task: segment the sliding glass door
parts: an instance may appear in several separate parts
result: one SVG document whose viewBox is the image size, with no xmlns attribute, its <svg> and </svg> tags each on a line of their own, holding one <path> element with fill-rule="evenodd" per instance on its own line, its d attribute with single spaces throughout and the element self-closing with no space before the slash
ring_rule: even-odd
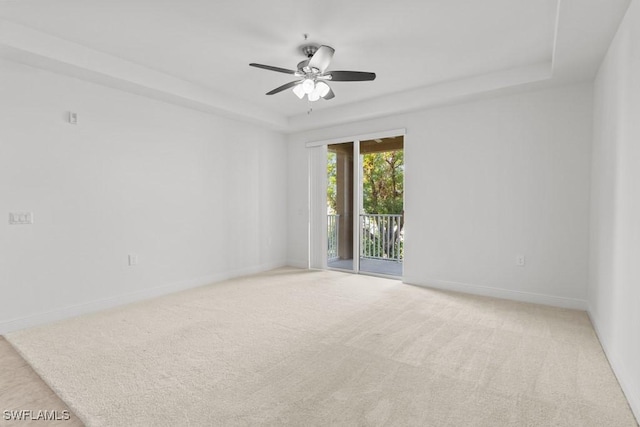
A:
<svg viewBox="0 0 640 427">
<path fill-rule="evenodd" d="M 402 276 L 404 253 L 404 136 L 393 136 L 343 143 L 327 144 L 326 149 L 326 217 L 325 240 L 322 245 L 326 250 L 324 257 L 327 268 L 397 277 Z"/>
<path fill-rule="evenodd" d="M 357 166 L 354 154 L 354 142 L 333 144 L 327 146 L 327 267 L 352 271 L 357 271 L 354 261 L 357 257 L 354 256 L 354 245 L 356 234 L 354 230 L 354 215 L 356 211 L 355 205 L 358 200 L 354 197 L 357 177 Z"/>
</svg>

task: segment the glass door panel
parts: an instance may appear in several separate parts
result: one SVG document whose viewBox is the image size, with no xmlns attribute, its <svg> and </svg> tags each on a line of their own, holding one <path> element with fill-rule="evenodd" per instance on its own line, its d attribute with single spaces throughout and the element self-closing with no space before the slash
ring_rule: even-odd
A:
<svg viewBox="0 0 640 427">
<path fill-rule="evenodd" d="M 327 191 L 326 196 L 326 259 L 328 268 L 350 271 L 400 277 L 403 273 L 404 245 L 404 136 L 377 139 L 327 145 L 326 160 Z"/>
<path fill-rule="evenodd" d="M 328 145 L 327 156 L 327 267 L 344 270 L 355 271 L 357 267 L 354 263 L 354 175 L 355 168 L 354 158 L 354 142 Z"/>
<path fill-rule="evenodd" d="M 361 141 L 359 148 L 361 172 L 359 230 L 359 271 L 394 276 L 403 276 L 404 242 L 404 165 L 403 136 L 394 137 Z"/>
</svg>

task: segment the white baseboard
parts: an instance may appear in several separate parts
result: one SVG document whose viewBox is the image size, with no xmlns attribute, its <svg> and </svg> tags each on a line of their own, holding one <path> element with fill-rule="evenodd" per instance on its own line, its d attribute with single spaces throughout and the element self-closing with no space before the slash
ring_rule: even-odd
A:
<svg viewBox="0 0 640 427">
<path fill-rule="evenodd" d="M 513 290 L 457 282 L 438 280 L 419 280 L 404 276 L 403 282 L 409 284 L 425 287 L 491 297 L 558 307 L 581 310 L 587 310 L 588 305 L 586 300 L 577 299 Z"/>
<path fill-rule="evenodd" d="M 287 260 L 287 265 L 292 267 L 304 269 L 308 269 L 309 265 L 308 260 Z"/>
<path fill-rule="evenodd" d="M 626 379 L 631 377 L 624 366 L 612 352 L 601 334 L 599 327 L 599 323 L 589 307 L 587 312 L 595 331 L 599 341 L 608 360 L 610 366 L 616 377 L 634 415 L 636 419 L 636 422 L 640 424 L 640 395 L 637 395 L 638 391 L 632 387 Z"/>
<path fill-rule="evenodd" d="M 177 282 L 120 295 L 59 308 L 18 318 L 0 321 L 0 335 L 15 331 L 98 311 L 169 294 L 196 287 L 207 285 L 237 277 L 254 274 L 285 266 L 286 262 L 267 263 L 252 267 L 224 272 Z"/>
</svg>

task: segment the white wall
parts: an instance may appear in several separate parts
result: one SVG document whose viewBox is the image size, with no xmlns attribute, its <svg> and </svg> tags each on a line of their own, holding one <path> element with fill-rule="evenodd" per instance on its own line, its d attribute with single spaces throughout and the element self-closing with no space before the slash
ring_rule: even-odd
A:
<svg viewBox="0 0 640 427">
<path fill-rule="evenodd" d="M 289 263 L 305 267 L 307 254 L 307 161 L 304 142 L 406 127 L 405 159 L 406 163 L 406 241 L 405 282 L 564 306 L 586 308 L 589 210 L 589 185 L 592 115 L 592 94 L 590 85 L 571 86 L 509 95 L 332 128 L 291 135 L 289 145 Z M 518 254 L 526 255 L 526 267 L 517 267 L 515 261 Z"/>
<path fill-rule="evenodd" d="M 0 66 L 0 332 L 90 310 L 282 265 L 286 262 L 286 143 L 283 135 L 246 124 L 171 105 L 4 60 Z M 34 211 L 34 225 L 9 226 L 7 218 L 10 211 Z M 65 122 L 68 110 L 78 112 L 79 123 L 76 127 Z M 139 266 L 127 267 L 127 254 L 138 254 Z"/>
<path fill-rule="evenodd" d="M 594 94 L 594 130 L 592 186 L 591 250 L 588 300 L 590 314 L 604 348 L 636 415 L 640 420 L 640 2 L 633 0 L 596 78 Z"/>
</svg>

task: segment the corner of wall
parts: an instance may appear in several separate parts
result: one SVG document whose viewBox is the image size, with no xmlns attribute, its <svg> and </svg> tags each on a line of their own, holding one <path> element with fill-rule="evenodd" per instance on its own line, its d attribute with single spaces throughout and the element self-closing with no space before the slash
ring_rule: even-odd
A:
<svg viewBox="0 0 640 427">
<path fill-rule="evenodd" d="M 414 279 L 410 277 L 403 277 L 403 283 L 423 287 L 470 294 L 534 304 L 538 304 L 556 307 L 580 310 L 587 310 L 587 301 L 579 299 L 540 294 L 492 287 L 472 284 L 438 280 L 426 280 Z"/>
<path fill-rule="evenodd" d="M 630 383 L 626 379 L 631 377 L 624 366 L 615 356 L 610 350 L 601 332 L 598 321 L 592 310 L 590 305 L 588 306 L 587 313 L 592 324 L 597 337 L 602 349 L 617 380 L 627 400 L 631 410 L 636 418 L 636 422 L 640 423 L 640 396 L 639 391 L 634 389 Z"/>
</svg>

